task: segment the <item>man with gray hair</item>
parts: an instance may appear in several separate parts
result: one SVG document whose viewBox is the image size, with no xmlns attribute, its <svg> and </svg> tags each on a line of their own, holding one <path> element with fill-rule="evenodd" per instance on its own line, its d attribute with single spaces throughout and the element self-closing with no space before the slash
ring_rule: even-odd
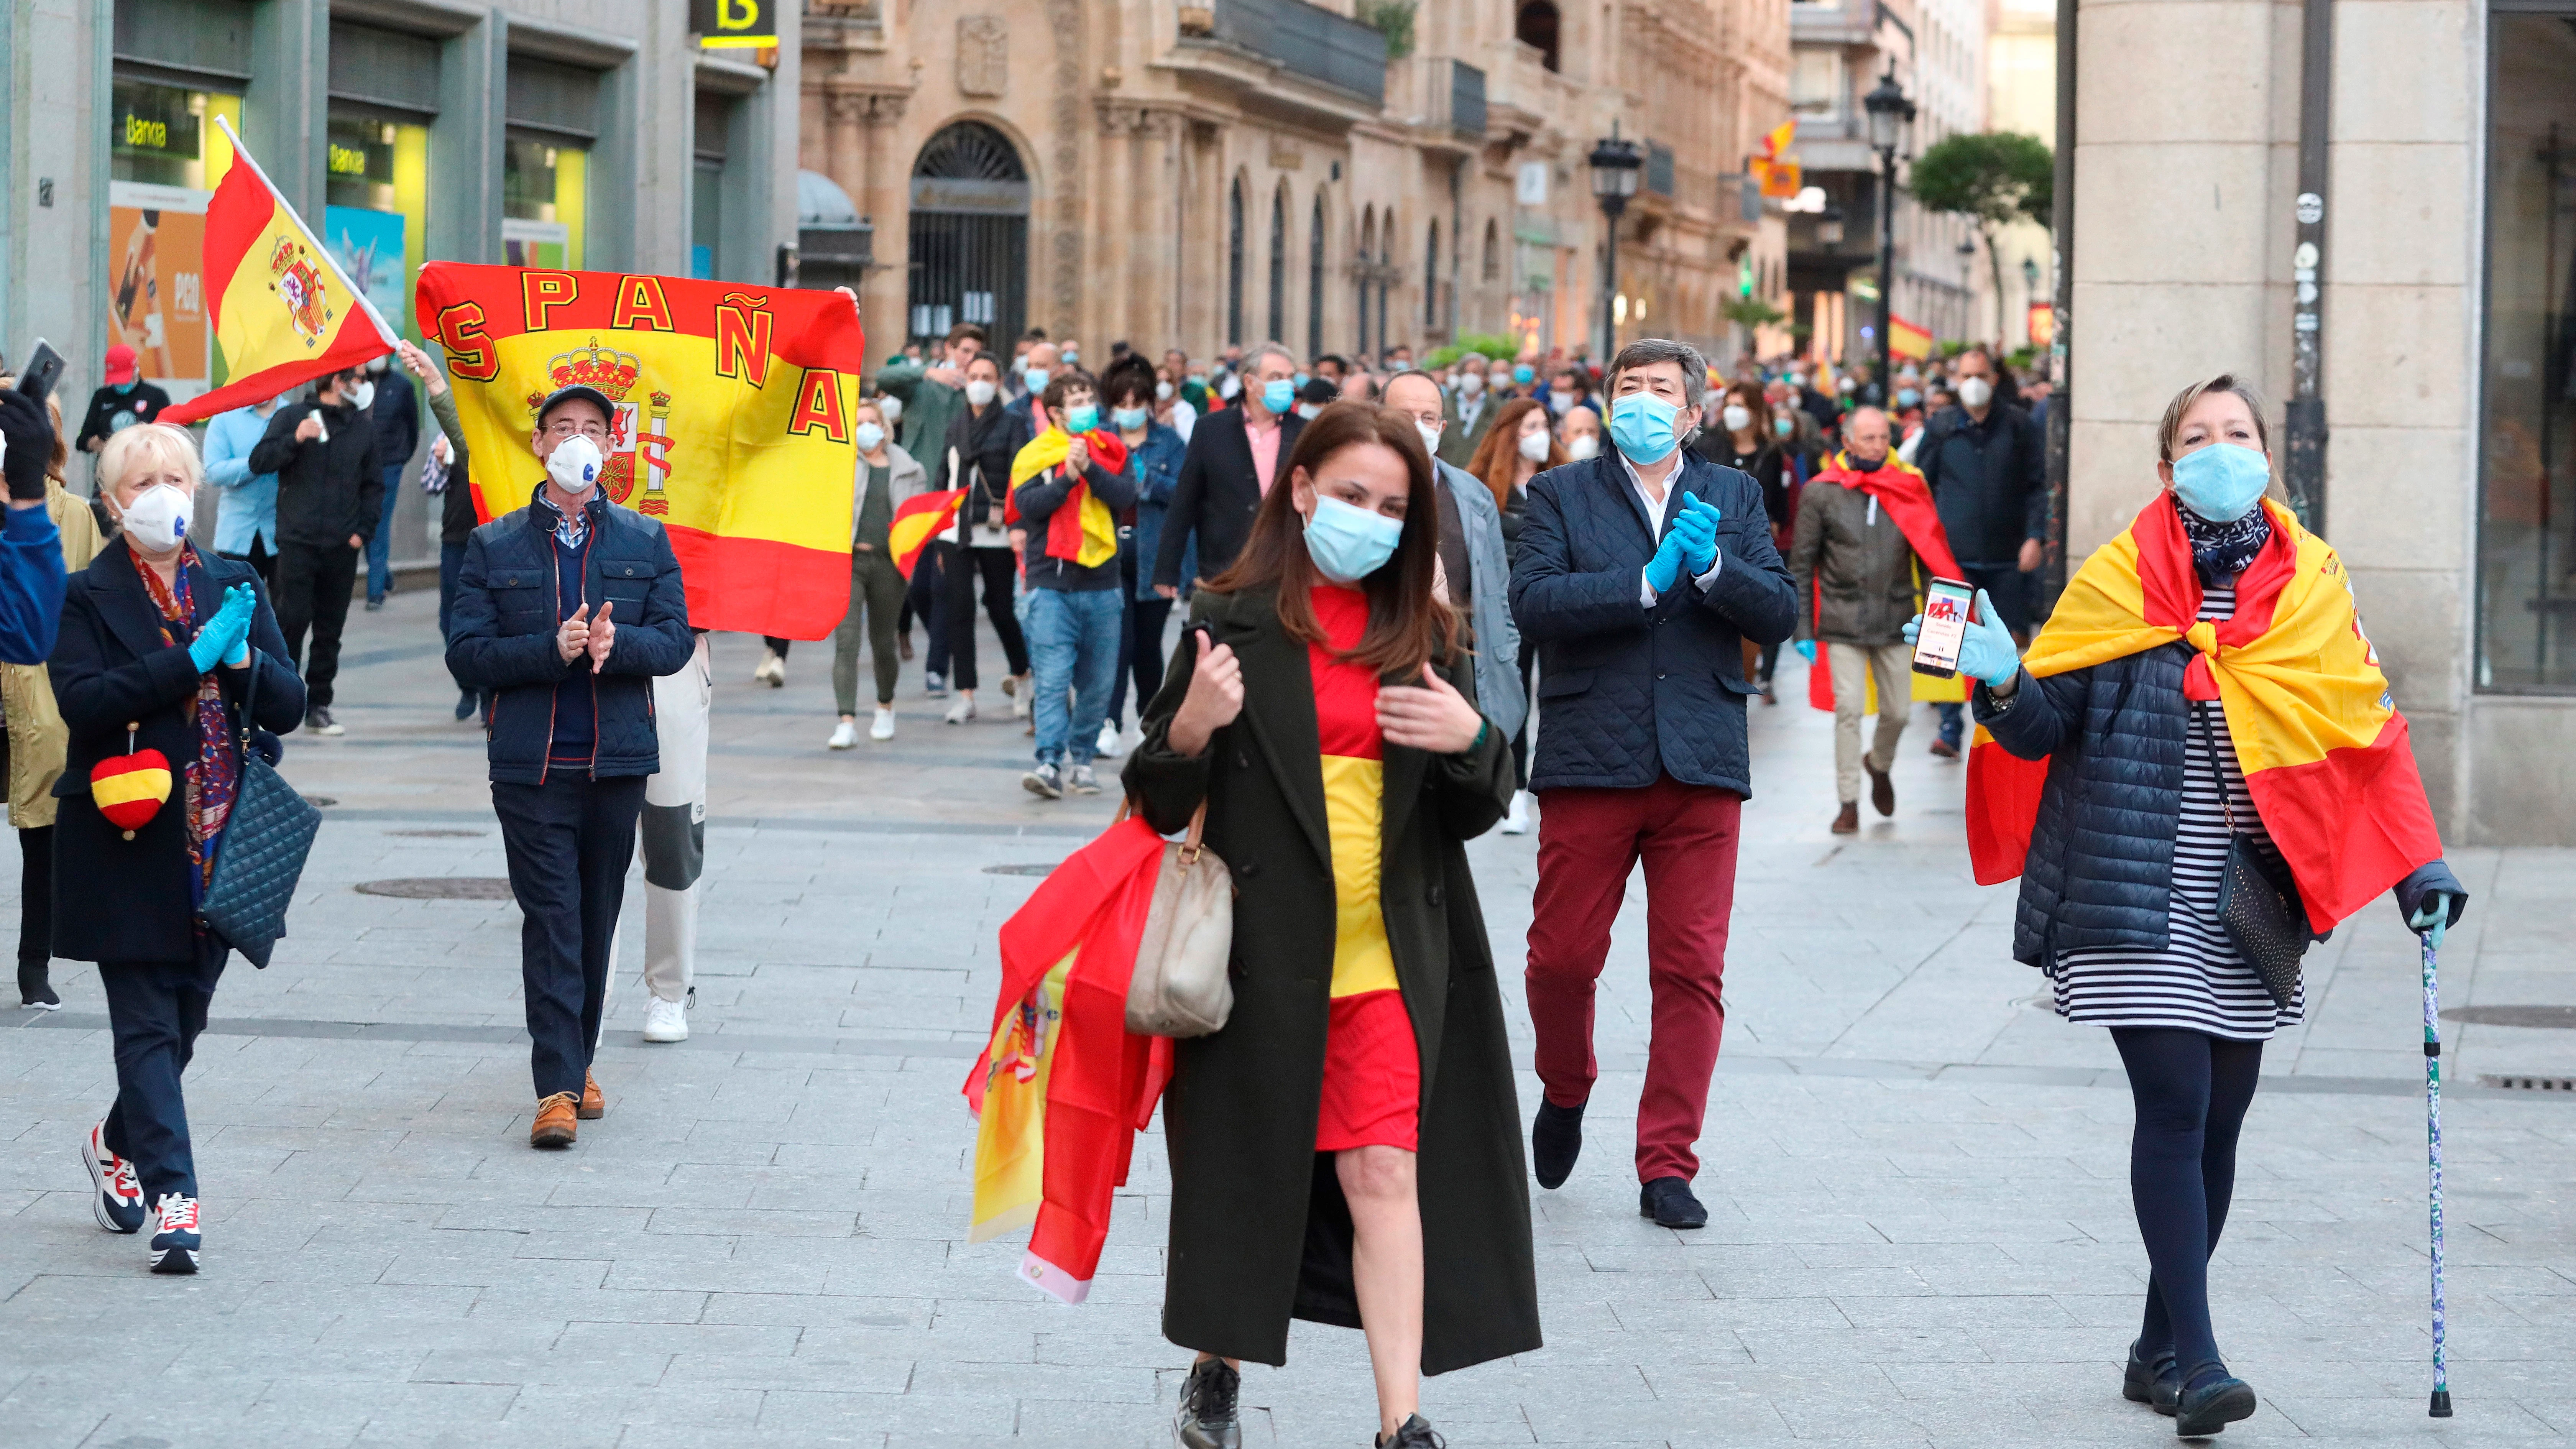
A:
<svg viewBox="0 0 2576 1449">
<path fill-rule="evenodd" d="M 1460 356 L 1455 365 L 1455 383 L 1448 397 L 1448 411 L 1437 458 L 1454 467 L 1465 468 L 1482 442 L 1498 409 L 1486 395 L 1489 360 L 1479 352 L 1470 351 Z"/>
<path fill-rule="evenodd" d="M 1256 510 L 1292 451 L 1303 420 L 1295 414 L 1298 359 L 1276 341 L 1261 343 L 1244 363 L 1245 384 L 1234 404 L 1203 415 L 1193 429 L 1165 519 L 1152 576 L 1158 592 L 1167 598 L 1177 597 L 1182 563 L 1192 536 L 1196 535 L 1200 576 L 1212 579 L 1230 567 L 1249 535 Z"/>
<path fill-rule="evenodd" d="M 1647 951 L 1653 1027 L 1636 1135 L 1641 1214 L 1674 1229 L 1704 1227 L 1707 1214 L 1690 1189 L 1706 1098 L 1723 1028 L 1721 982 L 1736 866 L 1740 804 L 1750 795 L 1743 643 L 1778 644 L 1797 627 L 1792 581 L 1773 545 L 1758 483 L 1682 448 L 1706 406 L 1706 365 L 1693 347 L 1655 338 L 1622 348 L 1609 371 L 1609 452 L 1541 473 L 1532 480 L 1513 567 L 1512 608 L 1523 634 L 1538 643 L 1543 711 L 1529 786 L 1540 802 L 1540 852 L 1525 981 L 1544 1096 L 1532 1130 L 1533 1171 L 1545 1189 L 1564 1182 L 1581 1150 L 1583 1112 L 1598 1071 L 1591 1044 L 1595 992 L 1628 878 L 1642 860 L 1648 896 Z"/>
</svg>

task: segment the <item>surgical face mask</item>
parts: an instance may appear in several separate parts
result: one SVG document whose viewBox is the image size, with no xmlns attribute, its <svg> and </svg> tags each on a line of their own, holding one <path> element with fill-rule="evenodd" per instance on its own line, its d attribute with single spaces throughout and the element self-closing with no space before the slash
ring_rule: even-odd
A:
<svg viewBox="0 0 2576 1449">
<path fill-rule="evenodd" d="M 596 483 L 603 461 L 599 448 L 586 434 L 574 434 L 557 445 L 548 457 L 546 464 L 549 475 L 562 491 L 579 497 Z"/>
<path fill-rule="evenodd" d="M 1900 388 L 1896 396 L 1897 403 L 1902 408 L 1912 408 L 1918 405 L 1921 400 L 1921 395 L 1918 389 L 1910 388 Z"/>
<path fill-rule="evenodd" d="M 1472 399 L 1480 395 L 1485 386 L 1485 379 L 1481 374 L 1470 373 L 1459 376 L 1456 386 L 1462 396 Z"/>
<path fill-rule="evenodd" d="M 1972 376 L 1961 380 L 1959 387 L 1959 396 L 1963 405 L 1969 408 L 1983 408 L 1993 397 L 1993 384 L 1982 376 Z"/>
<path fill-rule="evenodd" d="M 1070 348 L 1066 348 L 1061 355 L 1063 363 L 1068 367 L 1078 366 L 1078 350 Z"/>
<path fill-rule="evenodd" d="M 860 453 L 870 453 L 876 451 L 885 441 L 885 430 L 881 425 L 872 422 L 858 424 L 854 430 L 854 438 Z"/>
<path fill-rule="evenodd" d="M 1289 379 L 1282 378 L 1268 381 L 1262 385 L 1261 400 L 1263 406 L 1273 417 L 1287 413 L 1294 402 L 1295 386 Z"/>
<path fill-rule="evenodd" d="M 1566 390 L 1559 389 L 1551 391 L 1550 398 L 1553 412 L 1561 415 L 1575 405 L 1578 400 L 1578 394 Z"/>
<path fill-rule="evenodd" d="M 173 485 L 164 483 L 145 488 L 122 512 L 122 524 L 125 532 L 148 553 L 165 553 L 184 540 L 193 517 L 193 499 L 191 494 Z"/>
<path fill-rule="evenodd" d="M 1187 376 L 1187 381 L 1190 386 L 1204 389 L 1208 380 L 1203 373 L 1193 373 Z"/>
<path fill-rule="evenodd" d="M 1298 404 L 1295 410 L 1297 415 L 1303 420 L 1311 421 L 1320 414 L 1323 405 L 1308 403 Z"/>
<path fill-rule="evenodd" d="M 890 395 L 886 395 L 877 400 L 881 414 L 887 426 L 891 427 L 900 421 L 903 411 L 901 400 Z"/>
<path fill-rule="evenodd" d="M 1858 386 L 1857 378 L 1847 376 L 1841 379 L 1839 385 L 1841 391 L 1846 393 L 1855 392 Z"/>
<path fill-rule="evenodd" d="M 1534 369 L 1525 365 L 1515 367 L 1512 372 L 1512 381 L 1517 385 L 1525 386 L 1534 381 L 1535 377 Z"/>
<path fill-rule="evenodd" d="M 997 383 L 986 379 L 976 379 L 966 382 L 965 394 L 970 404 L 978 407 L 989 405 L 993 400 L 997 391 Z"/>
<path fill-rule="evenodd" d="M 1029 392 L 1034 393 L 1042 392 L 1051 375 L 1049 368 L 1038 366 L 1031 366 L 1024 369 L 1022 375 L 1023 381 Z"/>
<path fill-rule="evenodd" d="M 1511 374 L 1507 372 L 1497 371 L 1488 375 L 1487 382 L 1489 387 L 1498 392 L 1512 386 Z"/>
<path fill-rule="evenodd" d="M 1798 372 L 1791 372 L 1786 379 L 1791 388 L 1803 388 L 1807 382 L 1805 374 Z"/>
<path fill-rule="evenodd" d="M 1617 448 L 1633 463 L 1652 465 L 1669 456 L 1679 444 L 1675 424 L 1679 409 L 1650 393 L 1638 392 L 1618 399 L 1611 408 L 1610 431 Z"/>
<path fill-rule="evenodd" d="M 1859 444 L 1855 443 L 1845 447 L 1844 458 L 1852 468 L 1861 473 L 1873 473 L 1884 467 L 1888 456 L 1883 444 L 1875 454 L 1864 454 Z"/>
<path fill-rule="evenodd" d="M 357 410 L 363 412 L 371 409 L 375 396 L 375 387 L 372 381 L 362 380 L 346 393 L 346 400 Z"/>
<path fill-rule="evenodd" d="M 1598 434 L 1588 432 L 1574 436 L 1565 446 L 1569 458 L 1578 461 L 1591 460 L 1598 456 L 1600 449 L 1600 438 Z"/>
<path fill-rule="evenodd" d="M 2201 518 L 2218 524 L 2241 518 L 2257 506 L 2270 479 L 2270 464 L 2264 453 L 2239 445 L 2217 442 L 2173 461 L 2173 492 L 2182 505 Z"/>
<path fill-rule="evenodd" d="M 1292 378 L 1295 390 L 1301 391 L 1307 386 L 1310 380 L 1309 374 L 1304 371 L 1297 371 Z"/>
<path fill-rule="evenodd" d="M 1422 440 L 1427 451 L 1436 453 L 1443 431 L 1443 427 L 1424 423 L 1417 417 L 1415 421 L 1415 427 Z"/>
<path fill-rule="evenodd" d="M 113 385 L 114 391 L 121 395 L 129 395 L 139 386 L 139 378 L 125 382 Z"/>
<path fill-rule="evenodd" d="M 1730 433 L 1743 431 L 1751 425 L 1752 417 L 1749 409 L 1740 404 L 1730 403 L 1722 409 L 1721 417 L 1725 427 Z"/>
<path fill-rule="evenodd" d="M 1393 556 L 1402 534 L 1402 521 L 1317 493 L 1314 512 L 1305 525 L 1304 536 L 1311 561 L 1329 581 L 1353 585 L 1373 573 Z"/>
<path fill-rule="evenodd" d="M 1168 380 L 1157 382 L 1155 394 L 1158 401 L 1169 401 L 1174 395 L 1174 387 Z"/>
<path fill-rule="evenodd" d="M 387 357 L 380 356 L 370 361 L 366 366 L 366 370 L 371 374 L 381 375 L 387 370 L 389 362 Z"/>
<path fill-rule="evenodd" d="M 1064 425 L 1068 431 L 1075 434 L 1087 433 L 1096 429 L 1099 423 L 1099 411 L 1095 404 L 1084 404 L 1065 410 Z"/>
<path fill-rule="evenodd" d="M 1795 432 L 1795 419 L 1785 415 L 1775 417 L 1773 423 L 1775 434 L 1780 437 L 1785 438 L 1793 436 Z"/>
<path fill-rule="evenodd" d="M 1111 415 L 1113 425 L 1123 432 L 1133 432 L 1146 428 L 1150 415 L 1149 410 L 1143 406 L 1113 409 Z"/>
<path fill-rule="evenodd" d="M 1550 438 L 1544 431 L 1522 434 L 1517 441 L 1518 453 L 1524 458 L 1533 462 L 1545 461 L 1550 448 Z"/>
</svg>

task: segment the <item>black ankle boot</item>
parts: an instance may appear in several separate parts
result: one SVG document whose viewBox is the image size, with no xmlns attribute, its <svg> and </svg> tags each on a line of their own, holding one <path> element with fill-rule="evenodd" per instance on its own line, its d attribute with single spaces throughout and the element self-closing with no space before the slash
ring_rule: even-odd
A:
<svg viewBox="0 0 2576 1449">
<path fill-rule="evenodd" d="M 2129 1401 L 2149 1404 L 2160 1414 L 2172 1416 L 2181 1387 L 2174 1352 L 2169 1346 L 2146 1358 L 2141 1357 L 2138 1344 L 2133 1342 L 2124 1371 L 2123 1396 Z"/>
<path fill-rule="evenodd" d="M 1585 1106 L 1560 1107 L 1542 1097 L 1532 1127 L 1532 1164 L 1535 1177 L 1542 1188 L 1555 1189 L 1566 1180 L 1577 1160 L 1582 1146 L 1582 1122 Z"/>
<path fill-rule="evenodd" d="M 57 1010 L 60 1006 L 60 999 L 49 984 L 49 962 L 20 962 L 18 969 L 18 981 L 24 1007 L 45 1010 Z"/>
</svg>

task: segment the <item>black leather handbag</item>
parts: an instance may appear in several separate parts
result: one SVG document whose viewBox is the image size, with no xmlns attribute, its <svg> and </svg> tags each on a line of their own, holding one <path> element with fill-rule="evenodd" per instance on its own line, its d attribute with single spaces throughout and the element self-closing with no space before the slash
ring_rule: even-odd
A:
<svg viewBox="0 0 2576 1449">
<path fill-rule="evenodd" d="M 238 717 L 239 780 L 232 809 L 219 839 L 214 870 L 201 911 L 207 925 L 258 968 L 268 965 L 275 942 L 286 934 L 285 917 L 321 822 L 321 812 L 290 786 L 251 742 L 250 710 L 261 665 L 260 651 L 253 647 Z"/>
<path fill-rule="evenodd" d="M 2229 831 L 2229 846 L 2221 876 L 2217 914 L 2223 930 L 2281 1010 L 2289 1010 L 2299 986 L 2303 953 L 2311 941 L 2308 923 L 2293 886 L 2284 886 L 2252 836 L 2237 833 L 2225 778 L 2217 763 L 2215 740 L 2204 715 L 2194 712 L 2209 748 L 2208 759 Z"/>
</svg>

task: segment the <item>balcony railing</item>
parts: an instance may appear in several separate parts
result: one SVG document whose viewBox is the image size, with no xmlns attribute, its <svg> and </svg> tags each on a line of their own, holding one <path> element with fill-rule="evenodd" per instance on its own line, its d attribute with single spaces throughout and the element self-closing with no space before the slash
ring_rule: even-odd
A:
<svg viewBox="0 0 2576 1449">
<path fill-rule="evenodd" d="M 1344 92 L 1376 108 L 1384 104 L 1387 64 L 1386 39 L 1380 32 L 1302 0 L 1214 0 L 1210 37 L 1258 56 L 1306 80 Z"/>
</svg>

